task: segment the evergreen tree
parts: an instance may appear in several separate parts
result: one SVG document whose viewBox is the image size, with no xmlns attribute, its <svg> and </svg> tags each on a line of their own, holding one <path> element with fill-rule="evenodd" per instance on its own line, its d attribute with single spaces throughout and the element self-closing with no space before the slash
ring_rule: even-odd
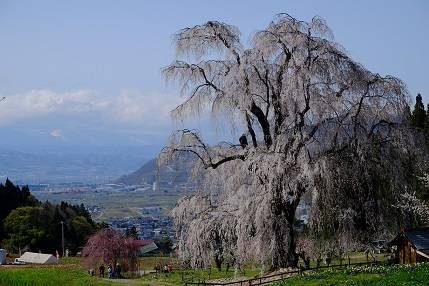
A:
<svg viewBox="0 0 429 286">
<path fill-rule="evenodd" d="M 130 228 L 127 228 L 125 234 L 128 237 L 134 237 L 132 238 L 138 239 L 139 237 L 138 238 L 138 233 L 136 227 L 134 225 Z"/>
<path fill-rule="evenodd" d="M 155 241 L 156 246 L 157 244 L 158 250 L 158 251 L 162 253 L 163 254 L 170 254 L 172 250 L 173 244 L 171 240 L 168 236 L 165 237 L 159 240 Z"/>
<path fill-rule="evenodd" d="M 425 120 L 425 134 L 428 135 L 429 135 L 429 104 L 427 104 L 427 110 Z"/>
<path fill-rule="evenodd" d="M 412 125 L 418 128 L 425 128 L 426 114 L 424 107 L 421 94 L 419 93 L 416 97 L 416 101 L 412 115 L 411 121 Z"/>
<path fill-rule="evenodd" d="M 109 224 L 103 221 L 103 222 L 97 224 L 97 229 L 109 228 L 110 227 Z"/>
</svg>

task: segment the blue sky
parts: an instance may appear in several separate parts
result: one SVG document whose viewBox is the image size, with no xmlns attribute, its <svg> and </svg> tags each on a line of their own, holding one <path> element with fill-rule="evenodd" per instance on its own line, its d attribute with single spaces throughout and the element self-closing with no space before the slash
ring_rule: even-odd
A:
<svg viewBox="0 0 429 286">
<path fill-rule="evenodd" d="M 163 145 L 171 130 L 178 128 L 180 124 L 172 122 L 168 113 L 180 100 L 177 89 L 173 86 L 167 87 L 161 77 L 160 70 L 174 59 L 174 50 L 171 43 L 171 35 L 179 29 L 209 20 L 220 20 L 236 26 L 242 31 L 244 44 L 252 33 L 265 27 L 276 13 L 285 12 L 303 20 L 310 20 L 315 14 L 325 18 L 334 33 L 335 39 L 347 49 L 353 58 L 359 61 L 372 71 L 397 76 L 405 81 L 413 97 L 420 91 L 425 101 L 429 103 L 429 60 L 427 54 L 429 50 L 429 1 L 243 1 L 78 1 L 32 1 L 0 0 L 0 95 L 8 98 L 0 104 L 0 128 L 2 144 L 22 146 L 30 144 L 50 145 Z M 208 124 L 195 124 L 209 134 Z"/>
</svg>

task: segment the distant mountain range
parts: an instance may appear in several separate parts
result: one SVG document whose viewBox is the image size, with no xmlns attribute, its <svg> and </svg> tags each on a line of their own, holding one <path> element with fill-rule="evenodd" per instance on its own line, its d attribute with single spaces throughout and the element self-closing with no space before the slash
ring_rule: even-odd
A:
<svg viewBox="0 0 429 286">
<path fill-rule="evenodd" d="M 0 181 L 9 178 L 14 182 L 20 185 L 33 184 L 57 184 L 70 183 L 101 184 L 110 182 L 123 184 L 128 186 L 149 184 L 166 189 L 181 187 L 190 188 L 195 185 L 195 181 L 191 178 L 191 171 L 195 162 L 193 156 L 185 156 L 166 165 L 158 166 L 156 159 L 152 159 L 159 151 L 159 147 L 153 146 L 119 146 L 111 147 L 101 146 L 97 147 L 79 146 L 68 146 L 62 148 L 58 146 L 30 146 L 26 148 L 0 145 Z"/>
<path fill-rule="evenodd" d="M 41 146 L 37 147 L 31 146 L 28 148 L 8 146 L 0 146 L 0 180 L 4 180 L 7 176 L 17 184 L 35 184 L 46 183 L 50 184 L 80 182 L 93 184 L 110 182 L 125 173 L 130 173 L 158 153 L 159 148 L 143 146 L 113 146 L 115 147 L 103 146 L 90 147 L 84 146 L 66 146 L 62 147 L 54 146 Z"/>
<path fill-rule="evenodd" d="M 195 163 L 193 157 L 183 157 L 183 158 L 165 165 L 158 166 L 156 158 L 148 161 L 141 167 L 137 170 L 127 175 L 125 175 L 116 180 L 115 183 L 119 183 L 127 185 L 157 184 L 161 187 L 170 187 L 179 185 L 184 186 L 191 186 L 195 183 L 190 178 L 193 165 Z"/>
</svg>

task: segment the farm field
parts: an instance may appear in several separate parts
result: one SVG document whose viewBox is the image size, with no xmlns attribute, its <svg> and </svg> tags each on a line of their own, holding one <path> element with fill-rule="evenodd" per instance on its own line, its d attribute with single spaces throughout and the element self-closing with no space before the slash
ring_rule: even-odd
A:
<svg viewBox="0 0 429 286">
<path fill-rule="evenodd" d="M 44 201 L 48 200 L 54 203 L 59 203 L 62 201 L 66 201 L 72 204 L 80 204 L 82 203 L 87 206 L 96 205 L 100 206 L 102 210 L 100 214 L 94 214 L 93 219 L 99 222 L 108 220 L 115 217 L 137 217 L 142 215 L 138 211 L 144 207 L 160 206 L 163 215 L 168 215 L 170 211 L 174 206 L 179 198 L 188 194 L 188 192 L 176 190 L 169 192 L 154 192 L 150 190 L 139 190 L 126 192 L 113 190 L 105 190 L 99 192 L 89 191 L 76 193 L 72 192 L 63 192 L 59 193 L 49 192 L 40 192 L 34 193 L 38 200 Z"/>
</svg>

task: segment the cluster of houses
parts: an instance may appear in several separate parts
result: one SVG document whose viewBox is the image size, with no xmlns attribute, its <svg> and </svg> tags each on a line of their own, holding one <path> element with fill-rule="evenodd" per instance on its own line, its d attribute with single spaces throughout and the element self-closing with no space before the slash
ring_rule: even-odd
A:
<svg viewBox="0 0 429 286">
<path fill-rule="evenodd" d="M 143 239 L 149 239 L 154 240 L 163 238 L 168 237 L 174 241 L 174 237 L 173 222 L 172 218 L 163 216 L 151 215 L 146 215 L 139 217 L 130 217 L 118 218 L 108 221 L 108 224 L 114 228 L 124 232 L 129 227 L 136 226 L 139 237 Z"/>
</svg>

